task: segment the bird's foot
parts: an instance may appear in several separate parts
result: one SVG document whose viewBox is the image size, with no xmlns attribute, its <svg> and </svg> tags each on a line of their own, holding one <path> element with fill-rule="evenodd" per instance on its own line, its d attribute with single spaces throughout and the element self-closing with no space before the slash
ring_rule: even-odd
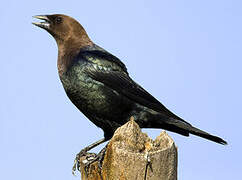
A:
<svg viewBox="0 0 242 180">
<path fill-rule="evenodd" d="M 80 171 L 80 158 L 84 156 L 86 156 L 86 159 L 81 162 L 84 164 L 84 169 L 86 176 L 88 175 L 88 171 L 91 164 L 97 161 L 98 161 L 98 165 L 99 169 L 102 169 L 102 161 L 103 161 L 106 150 L 106 147 L 102 149 L 97 155 L 94 153 L 87 153 L 87 149 L 84 149 L 79 152 L 76 156 L 72 170 L 72 174 L 75 175 L 75 171 L 77 170 Z"/>
<path fill-rule="evenodd" d="M 98 155 L 98 165 L 99 169 L 102 169 L 102 165 L 106 151 L 107 147 L 107 145 L 98 153 L 97 157 Z"/>
<path fill-rule="evenodd" d="M 150 168 L 153 173 L 152 165 L 150 157 L 148 150 L 145 154 L 146 164 L 145 171 L 144 180 L 146 180 L 147 176 L 148 169 L 150 166 Z"/>
<path fill-rule="evenodd" d="M 74 159 L 74 164 L 72 170 L 72 174 L 75 175 L 75 171 L 77 170 L 80 171 L 80 159 L 81 157 L 86 156 L 86 160 L 89 161 L 91 159 L 95 158 L 96 154 L 94 153 L 87 153 L 88 149 L 86 148 L 82 149 L 76 156 L 75 161 Z"/>
<path fill-rule="evenodd" d="M 102 168 L 102 164 L 106 150 L 106 146 L 96 155 L 95 153 L 95 157 L 89 158 L 88 157 L 87 161 L 83 162 L 84 164 L 84 168 L 86 176 L 87 176 L 89 171 L 90 165 L 97 161 L 98 161 L 98 167 L 100 171 Z"/>
</svg>

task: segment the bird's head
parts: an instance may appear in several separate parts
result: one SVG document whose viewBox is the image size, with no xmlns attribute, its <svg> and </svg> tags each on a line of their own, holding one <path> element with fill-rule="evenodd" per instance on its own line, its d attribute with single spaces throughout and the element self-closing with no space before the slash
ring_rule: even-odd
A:
<svg viewBox="0 0 242 180">
<path fill-rule="evenodd" d="M 80 46 L 84 46 L 89 45 L 92 43 L 88 36 L 86 32 L 80 23 L 73 18 L 66 15 L 60 14 L 55 14 L 51 15 L 38 15 L 33 17 L 44 21 L 38 22 L 33 22 L 33 24 L 44 29 L 50 33 L 55 39 L 58 45 L 62 45 L 67 43 L 70 44 L 77 44 Z"/>
</svg>

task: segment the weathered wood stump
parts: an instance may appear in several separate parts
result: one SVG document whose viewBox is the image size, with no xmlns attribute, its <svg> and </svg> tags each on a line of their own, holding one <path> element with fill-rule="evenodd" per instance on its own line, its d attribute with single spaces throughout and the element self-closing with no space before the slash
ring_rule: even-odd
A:
<svg viewBox="0 0 242 180">
<path fill-rule="evenodd" d="M 127 123 L 121 127 L 117 129 L 114 135 L 108 144 L 104 159 L 101 171 L 98 167 L 98 163 L 96 162 L 91 165 L 88 171 L 88 175 L 85 174 L 83 161 L 84 163 L 86 158 L 85 156 L 80 159 L 81 165 L 81 172 L 82 180 L 145 180 L 143 179 L 152 180 L 177 180 L 177 149 L 172 139 L 168 135 L 164 130 L 154 141 L 147 136 L 147 134 L 141 132 L 141 130 L 138 125 L 135 121 L 132 120 Z"/>
</svg>

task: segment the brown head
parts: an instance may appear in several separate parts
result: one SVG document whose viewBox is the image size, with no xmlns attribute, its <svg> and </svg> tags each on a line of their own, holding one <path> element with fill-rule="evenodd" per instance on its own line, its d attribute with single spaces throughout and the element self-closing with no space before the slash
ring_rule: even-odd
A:
<svg viewBox="0 0 242 180">
<path fill-rule="evenodd" d="M 73 18 L 66 15 L 59 14 L 55 14 L 51 15 L 38 15 L 33 17 L 44 21 L 40 22 L 34 22 L 33 24 L 44 29 L 50 33 L 55 39 L 57 43 L 58 47 L 58 66 L 59 72 L 65 70 L 70 63 L 71 60 L 73 56 L 74 56 L 78 53 L 80 49 L 84 47 L 93 45 L 92 41 L 91 41 L 86 32 L 80 23 Z"/>
<path fill-rule="evenodd" d="M 66 15 L 60 14 L 55 14 L 51 15 L 38 15 L 33 17 L 41 20 L 45 20 L 42 22 L 34 22 L 33 24 L 44 29 L 50 33 L 55 39 L 58 45 L 59 46 L 63 45 L 67 43 L 77 44 L 80 46 L 84 46 L 92 44 L 92 43 L 88 36 L 86 32 L 80 23 L 73 18 Z"/>
</svg>

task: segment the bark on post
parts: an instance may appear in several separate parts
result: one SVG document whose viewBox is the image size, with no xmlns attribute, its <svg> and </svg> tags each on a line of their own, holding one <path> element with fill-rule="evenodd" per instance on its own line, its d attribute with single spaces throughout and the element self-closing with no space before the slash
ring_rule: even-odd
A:
<svg viewBox="0 0 242 180">
<path fill-rule="evenodd" d="M 89 169 L 88 175 L 87 177 L 83 168 L 83 162 L 85 162 L 85 157 L 81 157 L 81 172 L 82 180 L 145 180 L 177 180 L 177 149 L 172 139 L 163 131 L 154 141 L 148 137 L 146 133 L 142 133 L 138 125 L 135 121 L 132 120 L 127 123 L 121 127 L 117 129 L 113 137 L 110 141 L 108 145 L 106 153 L 103 162 L 102 169 L 103 170 L 99 171 L 97 162 L 92 164 Z"/>
</svg>

